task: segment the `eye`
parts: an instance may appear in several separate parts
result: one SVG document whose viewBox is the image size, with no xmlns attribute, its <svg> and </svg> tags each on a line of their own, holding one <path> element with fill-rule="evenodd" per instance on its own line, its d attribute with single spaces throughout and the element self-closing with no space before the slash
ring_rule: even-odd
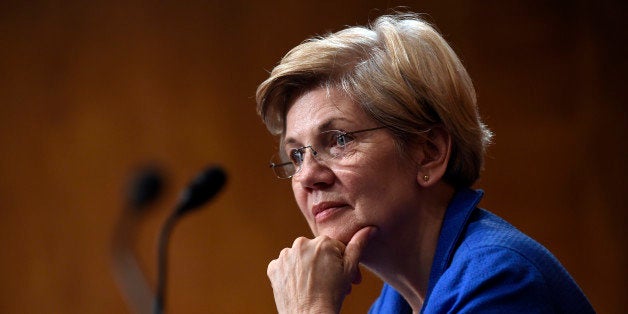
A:
<svg viewBox="0 0 628 314">
<path fill-rule="evenodd" d="M 350 135 L 346 133 L 338 133 L 336 134 L 335 135 L 335 144 L 340 147 L 344 147 L 345 146 L 349 143 L 355 139 Z"/>
<path fill-rule="evenodd" d="M 304 150 L 301 148 L 297 149 L 294 149 L 290 150 L 289 157 L 291 162 L 296 165 L 300 165 L 303 161 L 304 154 Z"/>
</svg>

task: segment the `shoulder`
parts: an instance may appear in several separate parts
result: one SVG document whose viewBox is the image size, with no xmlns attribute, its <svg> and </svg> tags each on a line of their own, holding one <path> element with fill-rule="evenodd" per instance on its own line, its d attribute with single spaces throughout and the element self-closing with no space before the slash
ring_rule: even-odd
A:
<svg viewBox="0 0 628 314">
<path fill-rule="evenodd" d="M 468 259 L 474 259 L 478 257 L 493 257 L 503 262 L 503 259 L 509 260 L 516 265 L 522 263 L 526 265 L 533 266 L 542 271 L 547 267 L 555 266 L 559 263 L 552 254 L 543 246 L 501 218 L 487 211 L 480 209 L 476 209 L 470 218 L 463 236 L 455 252 L 452 264 L 457 261 L 462 262 Z"/>
<path fill-rule="evenodd" d="M 436 309 L 440 312 L 445 309 L 452 312 L 487 312 L 530 313 L 553 313 L 551 297 L 547 283 L 542 272 L 527 257 L 508 247 L 486 245 L 484 246 L 474 246 L 458 252 L 453 259 L 452 263 L 444 273 L 435 286 L 428 301 L 429 308 Z"/>
<path fill-rule="evenodd" d="M 426 304 L 426 308 L 458 312 L 470 311 L 475 312 L 542 313 L 560 312 L 576 309 L 590 309 L 590 305 L 571 277 L 553 255 L 540 244 L 518 230 L 502 219 L 484 210 L 476 210 L 472 215 L 465 231 L 445 271 L 435 284 Z"/>
</svg>

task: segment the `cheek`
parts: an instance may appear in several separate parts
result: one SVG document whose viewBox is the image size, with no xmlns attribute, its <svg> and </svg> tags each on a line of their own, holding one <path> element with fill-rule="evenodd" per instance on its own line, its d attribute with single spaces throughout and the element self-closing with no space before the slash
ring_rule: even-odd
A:
<svg viewBox="0 0 628 314">
<path fill-rule="evenodd" d="M 353 165 L 345 167 L 338 175 L 344 186 L 351 187 L 352 192 L 357 192 L 361 194 L 367 194 L 373 198 L 377 198 L 382 195 L 381 193 L 392 191 L 395 185 L 400 181 L 407 182 L 409 177 L 413 177 L 412 170 L 406 165 L 401 165 L 396 155 L 390 154 L 378 156 L 368 155 L 354 162 Z"/>
<path fill-rule="evenodd" d="M 302 215 L 306 220 L 314 236 L 319 236 L 316 225 L 313 220 L 311 214 L 308 209 L 308 195 L 306 191 L 302 188 L 301 188 L 299 184 L 294 183 L 292 184 L 293 194 L 295 199 L 298 207 Z"/>
<path fill-rule="evenodd" d="M 407 205 L 408 198 L 411 198 L 415 188 L 415 179 L 416 167 L 408 162 L 402 163 L 396 155 L 390 154 L 383 156 L 376 156 L 382 158 L 371 158 L 368 160 L 364 160 L 358 165 L 369 165 L 367 166 L 356 166 L 345 170 L 339 176 L 345 186 L 350 187 L 350 194 L 355 197 L 356 205 L 362 209 L 365 215 L 374 217 L 384 215 L 386 211 L 393 210 L 401 204 Z"/>
<path fill-rule="evenodd" d="M 303 188 L 301 188 L 299 184 L 293 182 L 292 185 L 293 194 L 299 208 L 303 214 L 307 217 L 306 213 L 307 207 L 307 195 Z"/>
</svg>

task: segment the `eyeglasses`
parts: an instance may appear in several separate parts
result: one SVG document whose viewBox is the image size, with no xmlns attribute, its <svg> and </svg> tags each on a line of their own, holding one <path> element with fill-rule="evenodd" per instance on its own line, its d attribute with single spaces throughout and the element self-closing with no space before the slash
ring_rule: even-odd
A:
<svg viewBox="0 0 628 314">
<path fill-rule="evenodd" d="M 306 150 L 310 149 L 314 157 L 320 161 L 343 158 L 345 155 L 350 144 L 355 141 L 355 134 L 381 129 L 386 127 L 384 126 L 372 128 L 348 132 L 337 130 L 330 130 L 321 132 L 315 142 L 317 149 L 311 145 L 290 149 L 287 153 L 283 152 L 278 160 L 271 161 L 270 166 L 278 178 L 291 178 L 301 170 L 305 157 Z"/>
</svg>

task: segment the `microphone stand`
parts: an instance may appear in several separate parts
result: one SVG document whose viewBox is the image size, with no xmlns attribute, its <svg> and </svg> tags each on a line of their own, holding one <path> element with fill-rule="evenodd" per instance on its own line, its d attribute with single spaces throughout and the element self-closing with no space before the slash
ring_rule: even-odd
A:
<svg viewBox="0 0 628 314">
<path fill-rule="evenodd" d="M 113 275 L 129 307 L 134 313 L 149 314 L 151 301 L 154 297 L 144 272 L 140 266 L 134 250 L 136 242 L 137 228 L 139 223 L 146 214 L 148 205 L 155 201 L 161 193 L 163 182 L 163 178 L 158 168 L 151 166 L 142 169 L 136 173 L 128 188 L 126 206 L 120 215 L 114 229 L 111 246 Z"/>
<path fill-rule="evenodd" d="M 142 214 L 131 208 L 123 212 L 120 216 L 115 228 L 112 248 L 114 275 L 119 287 L 122 291 L 127 303 L 134 313 L 145 314 L 150 314 L 150 305 L 153 295 L 149 286 L 145 275 L 132 248 L 135 244 L 136 228 Z"/>
<path fill-rule="evenodd" d="M 181 216 L 206 203 L 219 192 L 226 182 L 226 174 L 220 167 L 210 167 L 201 172 L 189 186 L 183 191 L 179 203 L 175 209 L 165 222 L 160 233 L 158 241 L 158 254 L 157 258 L 158 272 L 157 286 L 153 311 L 154 314 L 163 314 L 165 307 L 165 290 L 167 279 L 167 255 L 169 239 L 175 224 Z"/>
<path fill-rule="evenodd" d="M 158 265 L 157 269 L 158 275 L 156 292 L 155 301 L 153 309 L 153 314 L 163 314 L 165 306 L 165 290 L 167 278 L 167 274 L 168 258 L 167 254 L 168 250 L 169 239 L 176 222 L 179 217 L 179 210 L 176 210 L 168 217 L 163 226 L 158 239 Z"/>
</svg>

